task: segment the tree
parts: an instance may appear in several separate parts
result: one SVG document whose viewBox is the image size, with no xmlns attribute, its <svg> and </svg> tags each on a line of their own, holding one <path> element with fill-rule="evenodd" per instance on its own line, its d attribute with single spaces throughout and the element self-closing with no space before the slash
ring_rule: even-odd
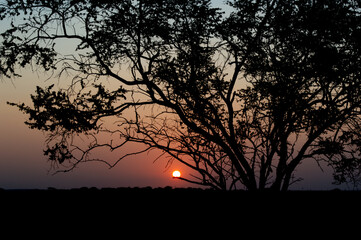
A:
<svg viewBox="0 0 361 240">
<path fill-rule="evenodd" d="M 104 162 L 112 167 L 124 157 L 157 148 L 172 161 L 180 161 L 198 174 L 184 180 L 220 189 L 235 189 L 243 187 L 249 190 L 287 190 L 291 184 L 300 179 L 294 177 L 295 168 L 305 161 L 324 161 L 334 168 L 335 183 L 359 182 L 361 166 L 360 116 L 361 61 L 361 1 L 339 0 L 310 1 L 254 0 L 228 2 L 234 11 L 227 17 L 218 9 L 211 6 L 210 0 L 155 0 L 121 1 L 107 0 L 27 1 L 9 0 L 0 7 L 0 19 L 11 19 L 11 28 L 2 34 L 0 74 L 8 77 L 17 76 L 17 67 L 25 67 L 31 64 L 40 66 L 46 71 L 59 74 L 59 79 L 66 74 L 74 75 L 68 89 L 53 90 L 53 85 L 43 89 L 38 87 L 32 98 L 33 106 L 10 103 L 29 115 L 28 126 L 49 132 L 45 153 L 52 162 L 66 167 L 64 171 L 70 170 L 80 163 L 92 160 L 90 153 L 102 147 L 112 151 L 123 147 L 130 142 L 141 143 L 145 148 L 120 156 L 114 163 Z M 75 54 L 63 56 L 56 47 L 58 40 L 73 40 Z M 84 135 L 90 140 L 88 146 L 82 148 L 75 138 Z M 107 141 L 98 137 L 107 133 Z M 128 69 L 129 75 L 124 74 L 124 68 Z M 15 18 L 25 18 L 16 23 Z"/>
</svg>

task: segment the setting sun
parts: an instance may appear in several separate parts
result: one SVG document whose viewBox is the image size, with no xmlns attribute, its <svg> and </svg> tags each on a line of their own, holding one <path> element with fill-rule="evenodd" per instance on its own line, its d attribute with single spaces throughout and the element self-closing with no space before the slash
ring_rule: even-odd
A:
<svg viewBox="0 0 361 240">
<path fill-rule="evenodd" d="M 180 178 L 181 176 L 181 172 L 179 170 L 175 170 L 175 172 L 174 170 L 172 174 L 173 178 Z"/>
</svg>

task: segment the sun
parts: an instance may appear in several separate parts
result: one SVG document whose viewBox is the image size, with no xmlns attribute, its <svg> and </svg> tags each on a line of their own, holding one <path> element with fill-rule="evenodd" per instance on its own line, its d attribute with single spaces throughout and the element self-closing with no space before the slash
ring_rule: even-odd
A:
<svg viewBox="0 0 361 240">
<path fill-rule="evenodd" d="M 172 172 L 173 179 L 174 178 L 180 178 L 181 176 L 181 172 L 178 170 L 176 170 Z"/>
</svg>

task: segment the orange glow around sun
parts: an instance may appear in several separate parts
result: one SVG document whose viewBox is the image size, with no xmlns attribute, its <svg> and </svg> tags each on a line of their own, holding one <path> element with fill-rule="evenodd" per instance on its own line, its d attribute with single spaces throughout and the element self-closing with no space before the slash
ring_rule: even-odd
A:
<svg viewBox="0 0 361 240">
<path fill-rule="evenodd" d="M 172 174 L 173 178 L 180 178 L 181 176 L 181 172 L 179 170 L 175 170 L 175 172 L 174 170 Z"/>
</svg>

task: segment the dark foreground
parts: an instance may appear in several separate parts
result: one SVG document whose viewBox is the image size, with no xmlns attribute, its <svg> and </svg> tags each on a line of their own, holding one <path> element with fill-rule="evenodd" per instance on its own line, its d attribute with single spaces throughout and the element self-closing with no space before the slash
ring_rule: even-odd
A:
<svg viewBox="0 0 361 240">
<path fill-rule="evenodd" d="M 216 208 L 221 207 L 225 209 L 231 209 L 235 210 L 239 209 L 250 210 L 275 209 L 299 209 L 305 207 L 316 208 L 320 209 L 329 207 L 347 209 L 351 209 L 356 205 L 361 207 L 361 191 L 342 191 L 338 190 L 328 191 L 292 191 L 276 193 L 272 192 L 224 191 L 217 191 L 208 189 L 190 188 L 173 188 L 169 187 L 161 188 L 147 188 L 105 188 L 101 189 L 93 188 L 87 188 L 71 189 L 67 190 L 50 188 L 46 190 L 0 190 L 0 200 L 12 204 L 18 203 L 20 207 L 27 204 L 39 205 L 46 204 L 53 204 L 56 206 L 78 206 L 91 205 L 96 208 L 99 205 L 103 204 L 110 207 L 128 206 L 134 208 L 168 207 L 177 208 Z"/>
<path fill-rule="evenodd" d="M 36 234 L 40 232 L 49 233 L 53 236 L 64 234 L 67 239 L 74 231 L 83 239 L 83 234 L 94 239 L 93 234 L 101 234 L 101 239 L 106 239 L 127 234 L 134 240 L 144 236 L 148 238 L 176 234 L 177 238 L 194 239 L 213 239 L 215 234 L 222 239 L 252 239 L 239 237 L 246 235 L 259 236 L 254 239 L 261 239 L 260 236 L 277 237 L 287 232 L 295 232 L 291 239 L 297 239 L 301 236 L 308 237 L 318 232 L 325 238 L 324 234 L 332 237 L 334 233 L 340 232 L 344 240 L 345 233 L 352 235 L 359 230 L 359 220 L 361 205 L 361 191 L 292 191 L 283 193 L 238 191 L 234 192 L 225 192 L 197 189 L 147 188 L 126 188 L 110 189 L 80 188 L 82 189 L 60 190 L 55 189 L 41 190 L 0 190 L 0 199 L 2 226 L 2 230 L 20 226 L 15 232 L 22 233 L 25 229 Z"/>
<path fill-rule="evenodd" d="M 165 215 L 169 218 L 177 218 L 181 217 L 194 218 L 201 217 L 204 221 L 221 214 L 221 219 L 233 216 L 242 216 L 241 220 L 249 218 L 255 221 L 264 221 L 265 215 L 269 220 L 282 216 L 283 221 L 291 221 L 302 217 L 311 220 L 327 216 L 327 220 L 332 220 L 337 224 L 348 218 L 359 217 L 361 213 L 361 191 L 293 191 L 277 193 L 271 192 L 258 192 L 236 191 L 226 192 L 193 188 L 178 188 L 174 189 L 167 187 L 165 188 L 125 188 L 107 189 L 85 188 L 65 190 L 54 189 L 42 190 L 0 190 L 0 200 L 2 208 L 22 213 L 28 212 L 36 215 L 40 213 L 51 216 L 58 215 L 73 216 L 90 216 L 111 214 L 131 217 L 144 215 L 153 217 Z"/>
</svg>

